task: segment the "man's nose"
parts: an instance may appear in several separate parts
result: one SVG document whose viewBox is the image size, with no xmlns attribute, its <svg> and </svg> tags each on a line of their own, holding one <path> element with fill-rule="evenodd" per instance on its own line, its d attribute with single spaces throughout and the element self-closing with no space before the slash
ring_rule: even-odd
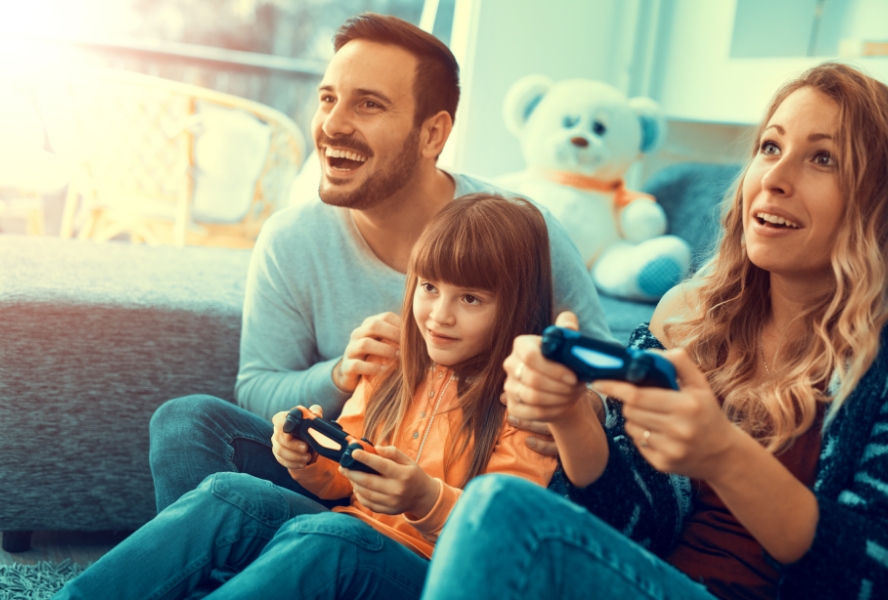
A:
<svg viewBox="0 0 888 600">
<path fill-rule="evenodd" d="M 338 135 L 350 135 L 355 131 L 350 117 L 350 113 L 345 105 L 340 102 L 336 102 L 332 107 L 322 118 L 321 129 L 329 137 L 334 137 Z"/>
</svg>

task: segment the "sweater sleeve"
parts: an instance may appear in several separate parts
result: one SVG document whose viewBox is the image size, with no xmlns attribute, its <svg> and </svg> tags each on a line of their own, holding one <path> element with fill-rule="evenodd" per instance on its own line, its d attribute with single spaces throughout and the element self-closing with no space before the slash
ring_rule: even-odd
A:
<svg viewBox="0 0 888 600">
<path fill-rule="evenodd" d="M 484 473 L 496 473 L 512 475 L 526 479 L 544 487 L 548 484 L 557 466 L 557 458 L 541 455 L 531 450 L 526 444 L 526 439 L 533 434 L 505 424 Z M 446 521 L 462 494 L 462 489 L 439 480 L 440 488 L 438 498 L 430 513 L 419 520 L 408 520 L 423 536 L 428 542 L 435 543 Z"/>
<path fill-rule="evenodd" d="M 800 560 L 782 568 L 780 597 L 877 598 L 888 589 L 888 392 L 888 368 L 882 355 L 880 359 L 861 380 L 855 391 L 846 401 L 836 418 L 825 431 L 814 491 L 818 499 L 819 519 L 811 547 Z"/>
<path fill-rule="evenodd" d="M 609 459 L 604 471 L 596 481 L 584 488 L 574 487 L 562 472 L 557 475 L 564 480 L 569 497 L 622 533 L 655 553 L 662 555 L 672 546 L 680 533 L 691 504 L 691 480 L 681 476 L 659 472 L 644 459 L 624 430 L 625 423 L 620 402 L 613 398 L 607 398 L 605 430 L 609 451 Z M 663 347 L 643 325 L 632 334 L 629 345 L 640 349 Z"/>
<path fill-rule="evenodd" d="M 570 239 L 566 229 L 547 209 L 538 205 L 546 221 L 550 243 L 555 308 L 556 314 L 567 310 L 576 313 L 582 334 L 601 340 L 615 342 L 608 325 L 601 305 L 596 287 L 579 251 Z"/>
<path fill-rule="evenodd" d="M 287 283 L 293 278 L 282 272 L 277 250 L 278 238 L 286 233 L 270 221 L 260 234 L 253 252 L 247 278 L 240 345 L 240 363 L 236 386 L 236 396 L 239 405 L 254 413 L 269 419 L 276 413 L 299 404 L 306 406 L 321 404 L 326 415 L 336 416 L 348 396 L 333 384 L 332 371 L 339 358 L 318 362 L 314 329 L 300 302 Z"/>
</svg>

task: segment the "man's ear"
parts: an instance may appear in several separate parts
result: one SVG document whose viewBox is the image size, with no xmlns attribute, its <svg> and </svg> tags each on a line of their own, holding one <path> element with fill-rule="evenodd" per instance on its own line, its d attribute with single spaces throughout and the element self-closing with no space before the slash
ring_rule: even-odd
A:
<svg viewBox="0 0 888 600">
<path fill-rule="evenodd" d="M 552 87 L 553 81 L 547 77 L 540 75 L 530 75 L 520 79 L 514 83 L 505 96 L 503 107 L 503 117 L 507 128 L 515 137 L 520 137 L 521 132 L 535 109 L 539 103 Z"/>
<path fill-rule="evenodd" d="M 420 136 L 421 144 L 421 153 L 424 158 L 437 158 L 440 154 L 453 128 L 453 120 L 448 111 L 442 110 L 425 120 L 421 126 Z"/>
</svg>

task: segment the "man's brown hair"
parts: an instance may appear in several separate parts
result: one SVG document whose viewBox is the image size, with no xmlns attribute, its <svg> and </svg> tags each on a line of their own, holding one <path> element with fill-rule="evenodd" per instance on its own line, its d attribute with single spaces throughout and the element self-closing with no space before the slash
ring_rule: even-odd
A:
<svg viewBox="0 0 888 600">
<path fill-rule="evenodd" d="M 417 127 L 425 120 L 443 110 L 448 112 L 454 121 L 460 93 L 458 63 L 449 48 L 434 36 L 399 18 L 371 13 L 367 13 L 350 18 L 340 27 L 333 39 L 334 47 L 337 52 L 347 43 L 353 40 L 364 40 L 381 44 L 392 45 L 402 48 L 418 59 L 413 88 L 416 105 L 414 122 Z"/>
</svg>

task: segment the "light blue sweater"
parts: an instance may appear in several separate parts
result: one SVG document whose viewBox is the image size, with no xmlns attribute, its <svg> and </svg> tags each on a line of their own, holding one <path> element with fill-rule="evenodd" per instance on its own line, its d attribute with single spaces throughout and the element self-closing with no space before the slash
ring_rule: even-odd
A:
<svg viewBox="0 0 888 600">
<path fill-rule="evenodd" d="M 297 405 L 321 404 L 327 417 L 336 418 L 349 394 L 343 393 L 332 382 L 332 370 L 344 351 L 352 331 L 368 316 L 388 311 L 400 313 L 406 275 L 390 268 L 377 258 L 357 229 L 348 209 L 328 206 L 317 198 L 274 214 L 264 225 L 252 255 L 245 298 L 236 395 L 239 405 L 266 418 Z M 549 227 L 556 311 L 571 310 L 577 314 L 583 333 L 603 339 L 612 339 L 592 281 L 580 255 L 561 224 L 544 208 L 540 207 Z M 496 192 L 508 196 L 513 195 L 469 176 L 451 174 L 456 183 L 454 198 L 474 192 Z"/>
</svg>

